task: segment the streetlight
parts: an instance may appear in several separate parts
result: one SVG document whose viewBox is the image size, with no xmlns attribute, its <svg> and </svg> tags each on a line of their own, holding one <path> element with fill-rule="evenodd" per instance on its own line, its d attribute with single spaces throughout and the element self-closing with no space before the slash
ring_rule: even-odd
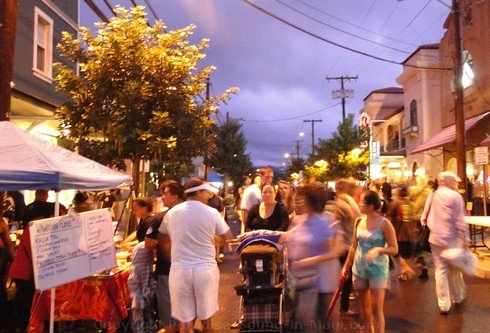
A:
<svg viewBox="0 0 490 333">
<path fill-rule="evenodd" d="M 300 137 L 304 137 L 305 133 L 304 132 L 300 132 L 299 135 Z"/>
<path fill-rule="evenodd" d="M 284 159 L 285 157 L 286 159 L 290 158 L 290 154 L 289 153 L 285 153 L 284 155 Z"/>
</svg>

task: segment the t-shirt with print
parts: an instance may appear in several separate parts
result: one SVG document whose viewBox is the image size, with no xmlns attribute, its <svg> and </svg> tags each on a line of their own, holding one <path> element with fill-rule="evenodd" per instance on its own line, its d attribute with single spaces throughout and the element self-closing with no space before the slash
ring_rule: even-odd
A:
<svg viewBox="0 0 490 333">
<path fill-rule="evenodd" d="M 183 268 L 194 267 L 204 265 L 216 265 L 214 235 L 224 235 L 230 228 L 217 210 L 201 202 L 194 200 L 189 200 L 173 207 L 165 216 L 158 230 L 160 233 L 169 235 L 171 239 L 171 256 L 172 268 Z"/>
</svg>

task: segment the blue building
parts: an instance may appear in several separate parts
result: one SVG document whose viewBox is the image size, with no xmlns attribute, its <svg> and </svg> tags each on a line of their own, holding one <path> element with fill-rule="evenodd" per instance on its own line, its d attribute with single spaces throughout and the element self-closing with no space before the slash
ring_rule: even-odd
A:
<svg viewBox="0 0 490 333">
<path fill-rule="evenodd" d="M 16 39 L 11 110 L 11 121 L 19 127 L 43 138 L 55 142 L 55 137 L 59 134 L 58 123 L 53 117 L 55 109 L 65 101 L 63 95 L 55 91 L 55 85 L 53 69 L 53 63 L 63 61 L 55 46 L 61 42 L 63 30 L 77 35 L 79 23 L 79 0 L 20 0 L 18 13 Z M 76 63 L 69 65 L 75 67 Z"/>
</svg>

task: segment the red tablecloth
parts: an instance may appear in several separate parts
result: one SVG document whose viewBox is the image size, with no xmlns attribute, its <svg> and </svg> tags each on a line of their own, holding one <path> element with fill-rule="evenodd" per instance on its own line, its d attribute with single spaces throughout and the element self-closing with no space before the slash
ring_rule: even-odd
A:
<svg viewBox="0 0 490 333">
<path fill-rule="evenodd" d="M 109 277 L 97 278 L 93 277 L 79 280 L 60 286 L 56 288 L 54 321 L 70 321 L 84 319 L 94 320 L 103 323 L 107 326 L 109 332 L 115 332 L 118 323 L 128 316 L 126 305 L 129 298 L 129 293 L 127 281 L 129 274 L 127 270 Z M 30 321 L 28 329 L 29 333 L 44 333 L 44 321 L 49 321 L 50 307 L 50 289 L 40 293 L 36 293 L 33 302 Z"/>
</svg>

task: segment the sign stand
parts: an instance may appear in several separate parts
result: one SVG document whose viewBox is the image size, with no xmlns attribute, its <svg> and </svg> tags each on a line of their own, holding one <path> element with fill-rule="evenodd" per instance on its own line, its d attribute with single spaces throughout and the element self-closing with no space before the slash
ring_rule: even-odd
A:
<svg viewBox="0 0 490 333">
<path fill-rule="evenodd" d="M 80 213 L 70 213 L 65 216 L 59 217 L 59 202 L 57 194 L 55 206 L 55 213 L 56 217 L 48 219 L 32 221 L 30 225 L 30 231 L 35 285 L 37 290 L 42 291 L 50 289 L 50 317 L 49 332 L 54 333 L 56 287 L 112 268 L 116 266 L 115 250 L 110 212 L 106 209 L 92 211 Z"/>
</svg>

